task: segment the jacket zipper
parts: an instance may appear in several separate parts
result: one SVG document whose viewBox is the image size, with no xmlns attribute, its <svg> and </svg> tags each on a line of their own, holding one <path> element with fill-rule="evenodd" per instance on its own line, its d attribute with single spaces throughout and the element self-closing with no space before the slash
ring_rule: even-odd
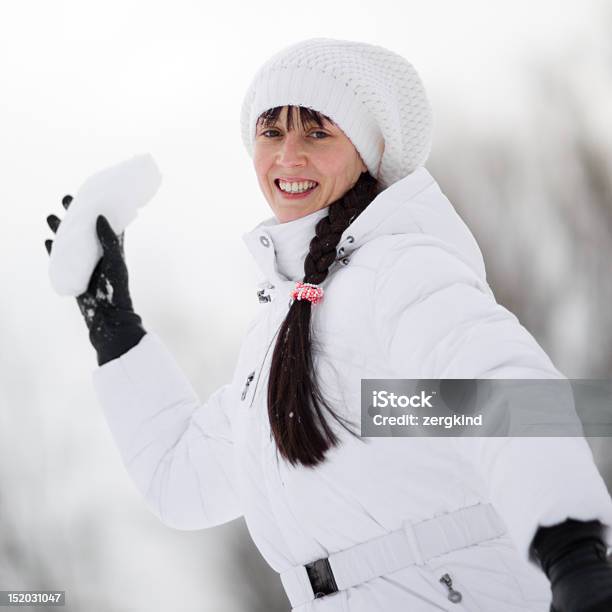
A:
<svg viewBox="0 0 612 612">
<path fill-rule="evenodd" d="M 251 399 L 249 407 L 250 408 L 252 407 L 256 393 L 258 385 L 265 362 L 270 348 L 274 342 L 278 333 L 278 329 L 267 348 L 267 349 L 260 367 L 255 386 Z"/>
<path fill-rule="evenodd" d="M 274 288 L 274 285 L 268 283 L 268 286 L 258 291 L 257 290 L 257 294 L 259 301 L 264 303 L 273 301 L 272 300 L 271 296 L 265 294 L 266 290 L 270 288 Z M 249 387 L 255 376 L 256 370 L 253 370 L 247 377 L 241 396 L 241 401 L 244 401 L 247 395 Z M 267 350 L 264 358 L 264 362 L 267 355 Z M 251 400 L 251 405 L 252 407 L 253 400 Z M 255 389 L 255 391 L 257 387 L 257 383 Z"/>
<path fill-rule="evenodd" d="M 262 370 L 266 360 L 269 351 L 278 333 L 278 329 L 268 346 L 260 367 L 259 366 L 259 371 L 249 407 L 250 408 L 252 407 L 254 399 L 257 389 Z M 241 396 L 241 401 L 244 401 L 247 395 L 249 387 L 257 370 L 253 370 L 247 377 Z"/>
<path fill-rule="evenodd" d="M 246 382 L 241 395 L 241 400 L 243 401 L 246 397 L 248 390 L 249 386 L 253 379 L 255 374 L 255 370 L 248 375 Z"/>
<path fill-rule="evenodd" d="M 460 592 L 452 588 L 452 580 L 449 574 L 445 573 L 440 579 L 439 581 L 445 584 L 449 591 L 447 598 L 453 603 L 457 603 L 462 600 L 462 596 Z"/>
</svg>

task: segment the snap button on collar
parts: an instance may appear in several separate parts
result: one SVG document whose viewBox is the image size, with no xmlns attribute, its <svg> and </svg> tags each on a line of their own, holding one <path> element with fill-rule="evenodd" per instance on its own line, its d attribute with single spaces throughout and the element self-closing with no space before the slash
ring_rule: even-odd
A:
<svg viewBox="0 0 612 612">
<path fill-rule="evenodd" d="M 339 259 L 343 257 L 345 253 L 346 250 L 345 246 L 340 246 L 342 247 L 337 248 L 337 258 Z M 350 235 L 348 235 L 344 240 L 339 243 L 341 244 L 346 241 L 348 243 L 353 243 L 355 240 L 354 236 Z"/>
<path fill-rule="evenodd" d="M 270 245 L 270 241 L 268 237 L 264 235 L 260 235 L 259 238 L 261 244 L 265 247 L 269 247 Z"/>
</svg>

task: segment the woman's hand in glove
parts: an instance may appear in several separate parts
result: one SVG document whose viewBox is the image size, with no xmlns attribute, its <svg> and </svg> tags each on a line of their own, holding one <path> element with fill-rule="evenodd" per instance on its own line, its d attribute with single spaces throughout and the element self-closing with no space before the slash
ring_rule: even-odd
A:
<svg viewBox="0 0 612 612">
<path fill-rule="evenodd" d="M 97 353 L 99 366 L 122 355 L 139 342 L 146 332 L 142 326 L 141 318 L 134 312 L 128 284 L 128 273 L 124 257 L 123 241 L 124 233 L 117 237 L 105 216 L 99 214 L 96 224 L 96 232 L 103 250 L 103 255 L 92 272 L 87 290 L 75 298 L 89 330 L 89 338 Z M 61 221 L 56 215 L 48 215 L 47 222 L 52 231 L 56 233 Z M 69 194 L 62 199 L 63 205 L 67 210 L 73 198 Z M 51 253 L 53 240 L 45 240 L 46 252 Z"/>
<path fill-rule="evenodd" d="M 547 528 L 539 527 L 532 544 L 532 556 L 541 566 L 551 583 L 552 601 L 550 612 L 612 612 L 612 565 L 606 555 L 606 547 L 604 539 L 604 526 L 598 521 L 580 521 L 569 519 L 562 523 Z"/>
</svg>

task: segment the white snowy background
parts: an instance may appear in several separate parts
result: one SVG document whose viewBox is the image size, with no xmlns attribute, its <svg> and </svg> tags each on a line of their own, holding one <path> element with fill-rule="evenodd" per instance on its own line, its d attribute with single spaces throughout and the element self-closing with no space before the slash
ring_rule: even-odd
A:
<svg viewBox="0 0 612 612">
<path fill-rule="evenodd" d="M 265 564 L 251 542 L 242 519 L 209 531 L 181 532 L 164 527 L 147 509 L 126 475 L 94 394 L 90 376 L 97 363 L 74 299 L 54 295 L 49 281 L 44 240 L 53 236 L 45 221 L 50 212 L 62 217 L 61 199 L 92 173 L 138 153 L 151 152 L 163 172 L 162 188 L 125 234 L 133 301 L 145 324 L 164 339 L 203 400 L 230 377 L 244 331 L 257 306 L 254 266 L 240 236 L 270 214 L 239 136 L 239 110 L 246 87 L 259 65 L 284 45 L 316 35 L 378 43 L 407 57 L 421 74 L 434 108 L 436 126 L 433 150 L 427 166 L 475 234 L 484 253 L 490 282 L 499 300 L 517 315 L 568 377 L 609 378 L 612 370 L 612 179 L 612 9 L 607 1 L 518 0 L 499 2 L 480 0 L 415 2 L 338 0 L 297 3 L 158 1 L 19 0 L 0 4 L 0 486 L 0 589 L 66 589 L 69 611 L 110 612 L 179 610 L 183 612 L 281 611 L 290 609 L 276 574 Z M 612 481 L 612 458 L 605 438 L 590 438 L 597 462 L 609 485 Z"/>
</svg>

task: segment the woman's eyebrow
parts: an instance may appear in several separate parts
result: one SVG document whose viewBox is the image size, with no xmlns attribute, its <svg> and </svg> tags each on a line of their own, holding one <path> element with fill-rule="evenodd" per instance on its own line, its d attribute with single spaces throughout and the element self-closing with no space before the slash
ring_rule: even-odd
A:
<svg viewBox="0 0 612 612">
<path fill-rule="evenodd" d="M 326 122 L 325 122 L 321 125 L 317 124 L 314 120 L 310 122 L 306 122 L 303 127 L 306 130 L 313 128 L 322 129 L 331 129 L 332 126 Z"/>
</svg>

